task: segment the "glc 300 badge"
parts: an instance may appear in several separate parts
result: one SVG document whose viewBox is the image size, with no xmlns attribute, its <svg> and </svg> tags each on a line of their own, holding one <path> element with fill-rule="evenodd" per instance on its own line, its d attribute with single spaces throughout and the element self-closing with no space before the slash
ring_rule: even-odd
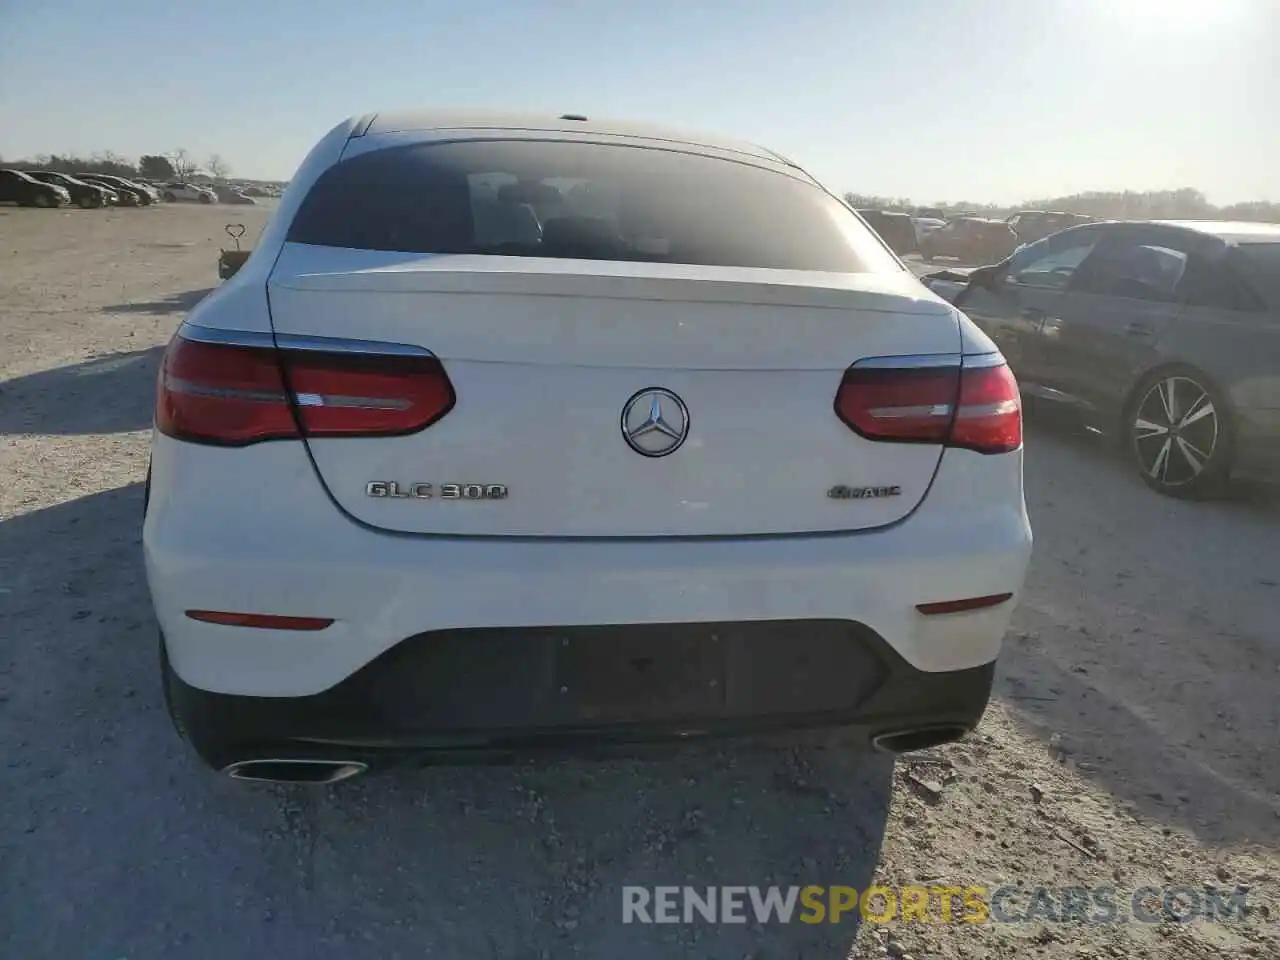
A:
<svg viewBox="0 0 1280 960">
<path fill-rule="evenodd" d="M 901 487 L 897 485 L 887 486 L 867 486 L 853 487 L 838 485 L 828 489 L 827 496 L 832 499 L 845 500 L 895 497 L 901 495 L 902 491 Z"/>
<path fill-rule="evenodd" d="M 440 484 L 438 488 L 432 483 L 409 483 L 401 485 L 398 481 L 370 481 L 366 486 L 366 495 L 375 498 L 403 499 L 484 500 L 502 500 L 508 498 L 508 489 L 506 485 L 492 484 L 462 484 L 452 483 Z"/>
</svg>

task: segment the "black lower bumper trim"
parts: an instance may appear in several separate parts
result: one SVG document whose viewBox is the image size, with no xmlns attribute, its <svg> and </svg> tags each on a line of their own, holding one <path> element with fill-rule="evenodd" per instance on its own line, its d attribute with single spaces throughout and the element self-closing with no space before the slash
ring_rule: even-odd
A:
<svg viewBox="0 0 1280 960">
<path fill-rule="evenodd" d="M 315 695 L 292 698 L 260 698 L 209 693 L 186 684 L 165 665 L 166 690 L 173 719 L 203 758 L 214 767 L 254 757 L 340 758 L 375 763 L 380 756 L 409 752 L 449 757 L 548 749 L 574 752 L 604 745 L 678 741 L 705 736 L 746 736 L 807 729 L 834 729 L 866 743 L 881 734 L 924 727 L 952 727 L 958 735 L 978 724 L 988 702 L 995 663 L 955 672 L 927 673 L 912 667 L 864 624 L 839 620 L 772 621 L 433 631 L 408 638 L 335 687 Z"/>
</svg>

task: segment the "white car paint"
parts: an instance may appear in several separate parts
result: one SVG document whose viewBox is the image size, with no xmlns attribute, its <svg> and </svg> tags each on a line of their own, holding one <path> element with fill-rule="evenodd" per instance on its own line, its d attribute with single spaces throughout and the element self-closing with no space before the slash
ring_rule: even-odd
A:
<svg viewBox="0 0 1280 960">
<path fill-rule="evenodd" d="M 945 220 L 933 218 L 922 218 L 918 217 L 912 219 L 913 226 L 918 244 L 922 239 L 946 224 Z"/>
<path fill-rule="evenodd" d="M 171 199 L 176 202 L 201 202 L 206 203 L 217 202 L 216 194 L 212 191 L 194 184 L 177 182 L 164 183 L 160 190 L 161 196 L 167 200 Z"/>
<path fill-rule="evenodd" d="M 1022 497 L 1022 448 L 993 455 L 931 443 L 884 443 L 856 435 L 832 410 L 842 376 L 854 361 L 909 355 L 981 355 L 998 363 L 994 345 L 962 315 L 910 277 L 524 258 L 388 254 L 285 243 L 285 235 L 303 197 L 323 172 L 346 155 L 448 135 L 431 122 L 369 124 L 367 118 L 338 125 L 309 153 L 244 267 L 190 313 L 179 336 L 261 343 L 306 338 L 357 339 L 434 352 L 455 388 L 458 403 L 438 423 L 410 436 L 271 441 L 242 447 L 206 446 L 155 432 L 144 542 L 147 576 L 173 668 L 185 682 L 206 692 L 295 698 L 327 690 L 406 638 L 431 629 L 823 618 L 860 620 L 918 670 L 938 672 L 981 666 L 995 659 L 1028 565 L 1032 536 Z M 619 420 L 628 397 L 654 385 L 680 394 L 691 414 L 688 441 L 669 458 L 640 457 L 623 442 Z M 493 503 L 366 497 L 369 481 L 506 484 L 510 497 Z M 189 618 L 192 609 L 333 619 L 327 630 L 303 631 L 218 625 Z M 1011 601 L 966 612 L 926 617 L 917 604 L 1010 593 Z M 899 485 L 902 496 L 838 501 L 826 492 L 837 485 Z M 509 136 L 592 137 L 573 123 L 535 133 L 523 122 Z M 698 139 L 687 149 L 742 160 L 741 146 Z M 779 167 L 786 162 L 754 147 L 754 164 Z M 630 129 L 612 142 L 644 144 L 646 133 Z"/>
</svg>

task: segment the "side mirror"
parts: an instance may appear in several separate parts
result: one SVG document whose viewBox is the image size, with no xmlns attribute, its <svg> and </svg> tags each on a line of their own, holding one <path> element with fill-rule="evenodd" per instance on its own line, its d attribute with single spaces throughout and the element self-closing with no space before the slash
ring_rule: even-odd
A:
<svg viewBox="0 0 1280 960">
<path fill-rule="evenodd" d="M 971 271 L 969 275 L 969 284 L 990 290 L 998 290 L 1007 274 L 1007 263 L 1000 264 L 978 267 Z"/>
</svg>

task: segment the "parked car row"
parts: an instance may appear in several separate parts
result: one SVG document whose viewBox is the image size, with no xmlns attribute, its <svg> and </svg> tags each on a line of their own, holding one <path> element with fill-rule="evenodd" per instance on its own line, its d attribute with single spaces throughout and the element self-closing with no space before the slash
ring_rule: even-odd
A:
<svg viewBox="0 0 1280 960">
<path fill-rule="evenodd" d="M 69 174 L 55 171 L 0 169 L 0 203 L 13 203 L 23 206 L 54 208 L 72 204 L 87 209 L 114 206 L 145 206 L 166 202 L 254 204 L 255 200 L 240 190 L 226 184 L 201 185 L 182 181 L 150 181 L 139 178 L 129 179 L 115 175 L 83 172 Z"/>
<path fill-rule="evenodd" d="M 991 265 L 964 272 L 946 270 L 923 277 L 925 284 L 961 309 L 989 335 L 1009 362 L 1025 396 L 1073 409 L 1090 429 L 1117 438 L 1144 482 L 1161 493 L 1182 498 L 1217 494 L 1233 476 L 1280 481 L 1280 225 L 1253 223 L 1116 221 L 1075 225 L 1023 246 Z"/>
<path fill-rule="evenodd" d="M 1010 255 L 1020 246 L 1034 242 L 1067 227 L 1092 221 L 1092 217 L 1069 213 L 1027 210 L 1018 212 L 1004 220 L 966 214 L 943 215 L 939 210 L 926 209 L 913 215 L 901 212 L 858 208 L 858 215 L 899 255 L 918 253 L 927 261 L 946 257 L 970 264 L 991 263 Z"/>
<path fill-rule="evenodd" d="M 118 193 L 120 206 L 146 206 L 158 203 L 160 199 L 158 192 L 148 185 L 114 175 L 90 173 L 76 174 L 79 179 L 103 185 Z"/>
</svg>

